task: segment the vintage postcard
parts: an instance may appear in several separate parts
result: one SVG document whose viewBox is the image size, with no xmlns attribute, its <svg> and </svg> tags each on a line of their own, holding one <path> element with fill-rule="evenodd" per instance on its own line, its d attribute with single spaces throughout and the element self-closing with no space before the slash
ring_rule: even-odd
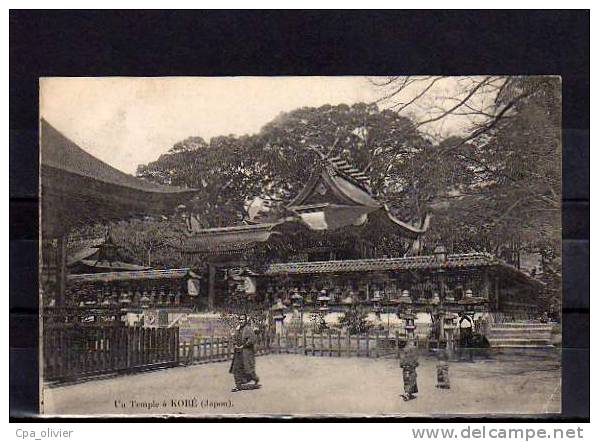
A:
<svg viewBox="0 0 599 442">
<path fill-rule="evenodd" d="M 544 416 L 561 412 L 561 80 L 554 76 L 480 76 L 446 77 L 432 75 L 384 77 L 286 77 L 40 78 L 40 316 L 41 411 L 45 416 L 312 416 Z"/>
</svg>

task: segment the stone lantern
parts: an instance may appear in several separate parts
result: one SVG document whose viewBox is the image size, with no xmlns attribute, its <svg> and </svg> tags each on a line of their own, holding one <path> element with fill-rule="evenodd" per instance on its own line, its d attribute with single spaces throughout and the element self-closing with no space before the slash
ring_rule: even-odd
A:
<svg viewBox="0 0 599 442">
<path fill-rule="evenodd" d="M 327 292 L 323 289 L 318 297 L 317 300 L 319 306 L 319 310 L 320 312 L 325 314 L 329 311 L 329 307 L 330 297 L 327 296 Z"/>
<path fill-rule="evenodd" d="M 379 321 L 381 318 L 381 314 L 383 309 L 382 305 L 382 301 L 383 299 L 379 291 L 376 291 L 372 299 L 373 303 L 372 305 L 372 309 L 376 316 Z"/>
<path fill-rule="evenodd" d="M 455 331 L 457 327 L 456 323 L 457 315 L 454 313 L 447 312 L 443 317 L 443 330 L 448 356 L 452 356 L 455 348 Z"/>
<path fill-rule="evenodd" d="M 342 300 L 341 302 L 343 305 L 350 306 L 354 303 L 354 295 L 353 291 L 350 291 L 349 295 Z"/>
<path fill-rule="evenodd" d="M 269 302 L 273 299 L 275 291 L 273 286 L 271 285 L 273 284 L 268 284 L 266 288 L 266 300 Z"/>
<path fill-rule="evenodd" d="M 142 309 L 148 309 L 150 306 L 150 299 L 147 295 L 147 292 L 144 292 L 140 299 L 140 306 Z"/>
<path fill-rule="evenodd" d="M 462 308 L 462 313 L 471 319 L 472 324 L 474 324 L 474 317 L 476 306 L 483 305 L 486 301 L 485 297 L 473 296 L 473 290 L 469 289 L 465 292 L 464 296 L 458 303 Z"/>
<path fill-rule="evenodd" d="M 398 316 L 404 320 L 404 325 L 406 336 L 409 342 L 415 342 L 415 319 L 416 317 L 412 311 L 412 300 L 409 294 L 409 290 L 404 290 L 402 294 L 398 300 Z"/>
<path fill-rule="evenodd" d="M 442 263 L 446 261 L 447 259 L 447 255 L 446 248 L 442 245 L 437 245 L 433 251 L 433 255 L 435 259 L 438 263 Z"/>
<path fill-rule="evenodd" d="M 144 290 L 142 298 L 146 297 L 149 301 L 148 300 L 149 307 L 153 307 L 155 303 L 155 297 L 151 294 L 147 294 L 149 293 L 145 290 Z"/>
<path fill-rule="evenodd" d="M 431 317 L 431 338 L 429 342 L 429 348 L 433 348 L 438 347 L 443 336 L 443 319 L 444 313 L 439 294 L 435 292 L 429 302 L 428 302 L 430 306 L 429 313 Z"/>
<path fill-rule="evenodd" d="M 471 326 L 470 330 L 474 332 L 475 323 L 474 318 L 477 306 L 481 306 L 485 304 L 487 300 L 484 297 L 474 296 L 472 290 L 468 289 L 465 293 L 463 298 L 457 302 L 462 307 L 459 316 L 460 316 L 459 325 L 465 320 L 469 322 Z M 460 328 L 460 333 L 462 333 L 461 326 Z"/>
<path fill-rule="evenodd" d="M 291 297 L 292 305 L 296 314 L 297 318 L 298 316 L 300 321 L 300 326 L 303 331 L 303 321 L 304 301 L 304 297 L 300 294 L 298 289 L 296 289 Z"/>
<path fill-rule="evenodd" d="M 123 308 L 127 308 L 131 302 L 131 298 L 130 300 L 129 295 L 127 292 L 123 291 L 121 294 L 119 301 Z"/>
<path fill-rule="evenodd" d="M 270 308 L 273 314 L 273 318 L 275 325 L 275 332 L 278 336 L 283 334 L 283 327 L 284 327 L 283 323 L 286 316 L 283 312 L 287 309 L 279 298 L 276 303 Z"/>
</svg>

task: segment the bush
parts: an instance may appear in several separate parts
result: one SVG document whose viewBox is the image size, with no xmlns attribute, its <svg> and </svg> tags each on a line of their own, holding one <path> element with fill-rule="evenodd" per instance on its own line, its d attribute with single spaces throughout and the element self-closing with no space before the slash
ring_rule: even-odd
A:
<svg viewBox="0 0 599 442">
<path fill-rule="evenodd" d="M 339 318 L 339 324 L 345 328 L 351 334 L 360 334 L 369 332 L 373 326 L 371 322 L 367 320 L 368 310 L 361 306 L 357 305 L 353 305 Z"/>
</svg>

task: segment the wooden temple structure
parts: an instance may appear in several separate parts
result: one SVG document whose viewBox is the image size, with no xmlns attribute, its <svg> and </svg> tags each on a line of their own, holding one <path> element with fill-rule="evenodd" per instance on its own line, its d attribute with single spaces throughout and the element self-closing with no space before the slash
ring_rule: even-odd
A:
<svg viewBox="0 0 599 442">
<path fill-rule="evenodd" d="M 420 248 L 421 239 L 428 229 L 430 216 L 413 224 L 398 219 L 371 191 L 367 177 L 342 160 L 324 156 L 303 189 L 292 201 L 276 210 L 264 210 L 244 225 L 221 228 L 205 229 L 189 233 L 182 243 L 172 245 L 179 248 L 186 264 L 195 267 L 204 266 L 206 274 L 202 282 L 201 307 L 209 310 L 218 309 L 243 280 L 249 281 L 253 299 L 270 306 L 278 299 L 288 304 L 299 292 L 307 304 L 316 304 L 317 297 L 324 292 L 333 307 L 349 302 L 373 303 L 378 302 L 394 303 L 406 289 L 414 302 L 414 306 L 425 311 L 430 300 L 436 293 L 448 308 L 457 307 L 468 291 L 485 299 L 485 309 L 516 316 L 533 315 L 537 312 L 537 296 L 544 285 L 524 272 L 487 253 L 447 254 L 442 246 L 437 248 L 434 254 L 422 256 Z"/>
<path fill-rule="evenodd" d="M 270 307 L 278 300 L 287 304 L 299 293 L 307 304 L 315 304 L 323 290 L 333 307 L 353 302 L 366 303 L 393 303 L 407 290 L 416 308 L 426 309 L 429 301 L 436 295 L 450 308 L 459 305 L 467 292 L 484 299 L 487 310 L 515 315 L 535 313 L 542 284 L 519 269 L 485 253 L 448 254 L 439 246 L 432 255 L 422 255 L 421 244 L 430 222 L 430 217 L 409 222 L 399 219 L 371 190 L 367 176 L 338 157 L 323 156 L 303 189 L 290 201 L 275 208 L 265 207 L 242 225 L 192 231 L 170 244 L 181 256 L 181 268 L 158 270 L 128 263 L 121 259 L 109 239 L 97 242 L 69 262 L 66 252 L 67 234 L 77 226 L 150 215 L 168 214 L 194 196 L 196 191 L 154 184 L 120 172 L 90 155 L 43 120 L 41 124 L 42 260 L 40 284 L 45 307 L 59 309 L 114 309 L 133 311 L 150 308 L 169 309 L 217 310 L 226 305 L 229 297 L 241 287 L 256 301 Z"/>
<path fill-rule="evenodd" d="M 69 263 L 67 255 L 68 234 L 76 227 L 149 215 L 160 215 L 172 213 L 196 194 L 196 190 L 159 185 L 145 181 L 119 171 L 86 152 L 44 120 L 40 121 L 41 236 L 40 253 L 40 278 L 41 302 L 45 309 L 44 313 L 61 312 L 62 320 L 69 315 L 79 315 L 78 311 L 120 310 L 136 302 L 140 305 L 146 301 L 143 293 L 147 291 L 148 305 L 173 304 L 186 302 L 180 292 L 191 276 L 189 269 L 153 270 L 120 261 L 113 255 L 115 246 L 109 242 L 99 241 Z"/>
</svg>

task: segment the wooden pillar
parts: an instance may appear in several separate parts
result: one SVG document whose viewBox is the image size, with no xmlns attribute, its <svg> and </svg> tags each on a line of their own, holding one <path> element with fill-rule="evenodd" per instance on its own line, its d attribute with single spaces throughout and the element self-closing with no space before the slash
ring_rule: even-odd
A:
<svg viewBox="0 0 599 442">
<path fill-rule="evenodd" d="M 482 295 L 485 299 L 490 300 L 490 285 L 491 287 L 490 281 L 489 272 L 486 268 L 485 270 L 484 268 L 482 278 L 483 276 L 482 287 Z"/>
<path fill-rule="evenodd" d="M 66 284 L 66 275 L 67 271 L 66 264 L 66 257 L 67 239 L 66 234 L 62 236 L 57 239 L 57 290 L 55 304 L 57 306 L 64 306 L 65 302 Z"/>
<path fill-rule="evenodd" d="M 208 285 L 208 310 L 211 311 L 214 309 L 215 299 L 215 286 L 216 272 L 216 268 L 213 263 L 208 263 L 208 270 L 209 274 Z"/>
<path fill-rule="evenodd" d="M 495 311 L 499 311 L 500 305 L 500 287 L 499 278 L 496 277 L 494 281 L 495 289 Z"/>
</svg>

